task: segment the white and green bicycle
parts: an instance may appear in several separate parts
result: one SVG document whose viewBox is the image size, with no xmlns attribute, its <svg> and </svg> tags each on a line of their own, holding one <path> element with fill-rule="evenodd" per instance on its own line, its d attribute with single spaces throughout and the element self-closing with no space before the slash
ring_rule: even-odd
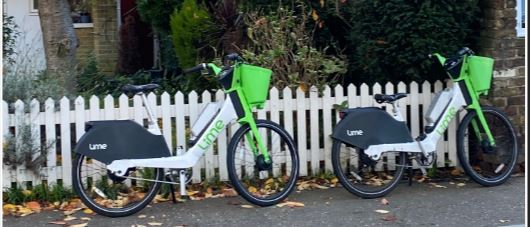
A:
<svg viewBox="0 0 530 227">
<path fill-rule="evenodd" d="M 484 186 L 493 186 L 501 184 L 509 178 L 515 167 L 518 150 L 516 132 L 509 119 L 503 112 L 494 107 L 479 105 L 479 95 L 487 94 L 490 88 L 493 68 L 493 59 L 477 56 L 468 48 L 463 48 L 454 57 L 447 59 L 438 54 L 430 55 L 441 63 L 455 85 L 438 93 L 434 98 L 425 115 L 424 133 L 413 139 L 401 114 L 397 101 L 407 96 L 403 93 L 388 95 L 377 94 L 373 97 L 379 103 L 390 103 L 393 108 L 391 115 L 381 108 L 373 107 L 348 109 L 341 112 L 341 120 L 333 131 L 332 162 L 334 171 L 343 186 L 352 193 L 363 198 L 376 198 L 386 194 L 396 187 L 406 167 L 411 167 L 411 160 L 415 160 L 421 166 L 428 166 L 435 162 L 437 141 L 442 138 L 451 120 L 461 111 L 466 113 L 458 127 L 457 136 L 457 156 L 462 167 L 473 180 Z"/>
<path fill-rule="evenodd" d="M 262 108 L 267 96 L 272 70 L 245 64 L 237 54 L 231 54 L 224 59 L 234 63 L 221 68 L 212 63 L 199 65 L 184 71 L 190 73 L 205 71 L 216 76 L 228 95 L 222 105 L 214 103 L 208 105 L 192 128 L 191 148 L 186 152 L 179 148 L 176 156 L 172 156 L 162 135 L 155 116 L 147 101 L 145 94 L 157 88 L 156 84 L 138 85 L 127 85 L 122 90 L 141 96 L 147 113 L 148 121 L 148 128 L 130 120 L 96 121 L 87 122 L 84 134 L 77 143 L 75 150 L 77 155 L 74 161 L 72 173 L 74 190 L 88 207 L 99 214 L 111 217 L 127 216 L 140 211 L 155 197 L 162 183 L 180 184 L 180 196 L 187 197 L 186 186 L 189 179 L 188 169 L 196 164 L 207 149 L 214 144 L 216 138 L 234 119 L 242 125 L 233 135 L 228 146 L 227 159 L 227 167 L 230 181 L 240 195 L 248 201 L 259 206 L 273 205 L 285 199 L 293 190 L 298 176 L 299 162 L 297 149 L 290 135 L 279 124 L 266 120 L 254 119 L 252 111 L 253 107 Z"/>
</svg>

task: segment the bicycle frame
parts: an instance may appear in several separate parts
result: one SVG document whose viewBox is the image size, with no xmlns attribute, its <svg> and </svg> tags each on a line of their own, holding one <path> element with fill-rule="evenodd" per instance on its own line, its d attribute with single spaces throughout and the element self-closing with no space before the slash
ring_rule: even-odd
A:
<svg viewBox="0 0 530 227">
<path fill-rule="evenodd" d="M 219 112 L 213 118 L 209 124 L 205 128 L 195 144 L 183 155 L 159 158 L 137 159 L 128 159 L 114 160 L 111 164 L 107 165 L 107 169 L 118 176 L 124 176 L 127 172 L 127 168 L 138 167 L 165 168 L 180 169 L 186 169 L 194 166 L 205 152 L 213 143 L 218 136 L 232 121 L 237 120 L 241 124 L 249 124 L 253 138 L 257 143 L 257 148 L 254 143 L 250 143 L 252 149 L 255 156 L 259 155 L 260 150 L 266 161 L 270 161 L 270 157 L 263 143 L 252 114 L 251 107 L 246 104 L 245 98 L 239 85 L 235 82 L 231 89 L 227 89 L 226 93 L 228 94 Z M 141 95 L 148 115 L 149 131 L 154 134 L 160 135 L 160 128 L 154 119 L 156 118 L 150 108 L 144 93 Z M 213 64 L 208 64 L 212 68 L 215 74 L 219 74 L 222 70 Z M 244 113 L 243 116 L 237 113 L 236 105 L 239 105 Z M 235 104 L 232 97 L 236 98 L 239 102 Z M 234 78 L 234 81 L 239 81 L 239 78 Z"/>
<path fill-rule="evenodd" d="M 463 69 L 460 77 L 453 80 L 454 84 L 453 89 L 453 94 L 448 105 L 438 119 L 432 131 L 416 138 L 415 142 L 388 144 L 379 144 L 369 146 L 364 152 L 370 157 L 375 160 L 381 158 L 382 153 L 388 151 L 398 151 L 416 153 L 422 152 L 426 156 L 435 152 L 437 147 L 437 142 L 444 134 L 447 129 L 450 122 L 457 114 L 459 112 L 465 108 L 475 110 L 480 122 L 472 121 L 473 132 L 476 133 L 478 138 L 481 138 L 479 122 L 492 145 L 495 145 L 492 135 L 482 112 L 478 99 L 478 95 L 473 88 L 469 78 L 464 69 Z M 399 121 L 404 121 L 399 110 L 395 109 L 400 107 L 394 106 L 394 111 L 393 118 Z M 443 64 L 446 60 L 441 55 L 435 54 L 438 60 Z"/>
</svg>

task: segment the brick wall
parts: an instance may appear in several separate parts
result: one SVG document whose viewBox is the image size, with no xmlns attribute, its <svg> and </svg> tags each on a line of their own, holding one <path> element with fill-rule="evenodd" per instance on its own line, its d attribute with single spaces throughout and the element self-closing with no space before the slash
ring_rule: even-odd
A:
<svg viewBox="0 0 530 227">
<path fill-rule="evenodd" d="M 520 150 L 524 151 L 524 147 L 525 103 L 525 41 L 524 36 L 520 38 L 516 36 L 516 0 L 481 0 L 481 7 L 483 11 L 483 19 L 480 37 L 479 50 L 480 55 L 493 57 L 495 60 L 493 84 L 493 88 L 491 93 L 487 99 L 495 106 L 503 108 L 512 120 L 515 125 L 519 135 L 519 140 L 522 146 Z"/>
<path fill-rule="evenodd" d="M 81 67 L 83 67 L 84 63 L 85 63 L 89 56 L 93 54 L 94 46 L 94 40 L 93 29 L 92 27 L 88 27 L 86 28 L 77 28 L 75 29 L 77 37 L 79 40 L 79 46 L 77 50 L 76 57 L 79 61 Z"/>
<path fill-rule="evenodd" d="M 97 4 L 93 4 L 92 13 L 93 28 L 94 54 L 98 63 L 98 68 L 107 75 L 115 73 L 118 56 L 118 39 L 119 41 L 117 26 L 117 21 L 116 0 L 98 0 Z"/>
</svg>

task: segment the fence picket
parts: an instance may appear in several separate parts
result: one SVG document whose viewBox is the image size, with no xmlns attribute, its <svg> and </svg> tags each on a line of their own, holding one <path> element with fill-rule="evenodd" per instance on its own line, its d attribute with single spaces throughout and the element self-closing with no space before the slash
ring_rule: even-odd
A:
<svg viewBox="0 0 530 227">
<path fill-rule="evenodd" d="M 63 97 L 60 101 L 60 111 L 61 127 L 60 125 L 61 133 L 61 153 L 62 175 L 62 181 L 65 186 L 69 187 L 72 185 L 71 176 L 72 167 L 71 146 L 70 119 L 70 102 L 67 97 Z"/>
<path fill-rule="evenodd" d="M 164 92 L 161 96 L 161 107 L 162 117 L 161 115 L 162 121 L 162 133 L 168 147 L 171 153 L 173 152 L 172 138 L 173 138 L 172 132 L 172 128 L 170 112 L 170 97 L 168 93 Z"/>
<path fill-rule="evenodd" d="M 320 167 L 320 157 L 319 150 L 320 152 L 319 137 L 320 132 L 319 127 L 319 103 L 318 90 L 314 86 L 310 88 L 309 96 L 310 104 L 310 130 L 308 130 L 309 134 L 310 141 L 311 165 L 311 171 L 313 175 L 317 174 Z"/>
<path fill-rule="evenodd" d="M 129 101 L 128 97 L 124 94 L 121 94 L 119 97 L 119 115 L 118 119 L 123 120 L 128 120 L 129 118 Z"/>
<path fill-rule="evenodd" d="M 443 135 L 439 141 L 437 141 L 437 148 L 436 152 L 437 156 L 437 163 L 436 163 L 438 167 L 443 167 L 445 164 L 445 153 L 447 149 L 447 144 L 444 137 Z M 443 83 L 440 81 L 436 81 L 434 84 L 434 93 L 436 93 L 442 90 L 443 88 Z"/>
<path fill-rule="evenodd" d="M 281 151 L 281 140 L 278 134 L 271 134 L 275 137 L 269 138 L 271 141 L 272 148 L 270 152 L 273 159 L 273 163 L 277 163 L 273 165 L 273 176 L 278 177 L 280 173 L 280 169 L 279 167 L 281 164 L 286 162 L 285 157 L 285 151 Z M 272 87 L 269 93 L 269 101 L 268 105 L 270 110 L 270 120 L 276 123 L 280 124 L 280 107 L 281 105 L 279 99 L 279 92 L 276 87 Z"/>
<path fill-rule="evenodd" d="M 213 145 L 211 145 L 205 153 L 204 156 L 204 165 L 206 177 L 207 180 L 211 180 L 214 176 L 215 172 L 214 171 L 214 152 Z M 211 95 L 208 91 L 204 91 L 201 96 L 202 96 L 201 109 L 201 113 L 211 101 Z"/>
<path fill-rule="evenodd" d="M 47 180 L 48 184 L 52 184 L 56 183 L 57 178 L 56 163 L 56 135 L 55 114 L 54 116 L 55 110 L 55 101 L 49 98 L 45 102 L 45 131 L 46 137 L 45 144 L 48 148 L 46 168 L 47 176 Z"/>
<path fill-rule="evenodd" d="M 5 140 L 9 134 L 9 111 L 7 102 L 3 101 L 2 102 L 2 127 L 4 139 L 5 142 Z M 11 187 L 11 183 L 12 179 L 11 175 L 12 173 L 10 166 L 5 165 L 5 162 L 2 168 L 2 182 L 4 188 L 8 188 Z"/>
<path fill-rule="evenodd" d="M 331 89 L 327 84 L 323 92 L 322 103 L 323 104 L 322 109 L 323 133 L 324 149 L 325 171 L 333 171 L 331 160 L 331 150 L 333 141 L 331 137 L 332 129 L 332 122 L 331 111 L 333 103 L 331 95 Z"/>
<path fill-rule="evenodd" d="M 31 143 L 35 145 L 40 148 L 43 147 L 41 143 L 41 138 L 40 123 L 41 125 L 40 116 L 41 118 L 40 109 L 40 102 L 33 98 L 30 102 L 30 114 L 28 123 L 30 128 L 31 139 Z M 37 171 L 40 175 L 32 174 L 32 179 L 33 185 L 41 184 L 42 178 L 45 178 L 45 173 L 41 171 Z M 33 154 L 33 160 L 41 155 L 41 149 L 37 149 L 39 150 Z"/>
<path fill-rule="evenodd" d="M 189 111 L 190 127 L 195 123 L 198 117 L 198 107 L 199 109 L 198 101 L 198 97 L 197 92 L 193 91 L 189 93 L 188 98 Z M 201 170 L 202 164 L 204 161 L 204 156 L 199 159 L 199 160 L 197 164 L 193 167 L 192 176 L 192 181 L 195 183 L 199 183 L 201 180 Z"/>
<path fill-rule="evenodd" d="M 296 104 L 297 110 L 296 108 L 297 116 L 297 140 L 300 163 L 300 176 L 307 176 L 308 172 L 307 166 L 308 162 L 307 155 L 307 150 L 306 137 L 307 133 L 306 126 L 306 115 L 305 98 L 305 94 L 299 87 L 296 91 L 296 98 L 297 106 Z"/>
<path fill-rule="evenodd" d="M 26 123 L 25 112 L 25 105 L 21 100 L 17 100 L 15 103 L 15 112 L 14 116 L 15 126 L 15 147 L 16 149 L 22 147 L 22 143 L 25 141 L 22 141 L 22 136 L 20 132 L 24 130 L 24 128 L 23 128 Z M 15 178 L 17 182 L 17 184 L 21 184 L 27 181 L 31 176 L 27 176 L 29 175 L 29 171 L 25 171 L 22 164 L 22 166 L 17 166 L 16 169 Z"/>
<path fill-rule="evenodd" d="M 284 119 L 283 124 L 284 129 L 287 131 L 294 141 L 294 137 L 293 124 L 294 124 L 293 119 L 292 92 L 291 88 L 287 87 L 285 87 L 282 92 L 283 98 L 283 115 Z M 286 163 L 286 172 L 290 172 L 292 168 L 292 161 L 291 163 L 290 161 Z M 286 160 L 291 160 L 291 156 L 289 152 L 287 152 L 286 156 Z"/>
</svg>

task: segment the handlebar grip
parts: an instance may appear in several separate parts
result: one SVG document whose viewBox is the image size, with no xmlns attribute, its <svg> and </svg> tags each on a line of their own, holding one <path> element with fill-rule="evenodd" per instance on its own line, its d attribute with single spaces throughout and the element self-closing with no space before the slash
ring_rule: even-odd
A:
<svg viewBox="0 0 530 227">
<path fill-rule="evenodd" d="M 192 73 L 199 72 L 204 69 L 206 69 L 206 64 L 204 63 L 202 63 L 194 67 L 187 69 L 183 70 L 183 74 L 187 74 Z"/>
</svg>

